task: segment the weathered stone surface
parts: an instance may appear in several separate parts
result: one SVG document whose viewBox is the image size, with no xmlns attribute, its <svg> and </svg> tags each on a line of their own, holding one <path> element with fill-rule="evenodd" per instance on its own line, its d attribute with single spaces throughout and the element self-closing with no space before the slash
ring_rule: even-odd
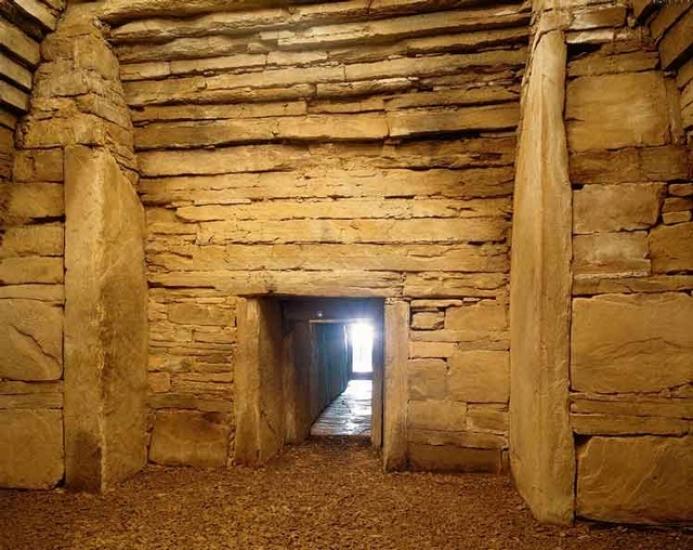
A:
<svg viewBox="0 0 693 550">
<path fill-rule="evenodd" d="M 571 422 L 574 432 L 583 435 L 666 435 L 681 436 L 687 434 L 689 430 L 689 420 L 657 417 L 649 417 L 626 415 L 619 415 L 579 414 L 571 413 Z"/>
<path fill-rule="evenodd" d="M 508 430 L 509 419 L 508 410 L 499 408 L 492 408 L 486 405 L 470 405 L 467 410 L 466 425 L 470 431 L 494 432 L 500 434 L 506 434 Z"/>
<path fill-rule="evenodd" d="M 510 295 L 511 358 L 510 441 L 511 465 L 516 486 L 536 517 L 543 521 L 566 524 L 572 522 L 574 501 L 574 445 L 567 408 L 570 351 L 571 223 L 571 186 L 568 174 L 568 159 L 563 112 L 565 93 L 566 48 L 562 32 L 552 31 L 542 36 L 535 48 L 524 98 L 514 198 Z"/>
<path fill-rule="evenodd" d="M 14 164 L 13 177 L 16 182 L 63 182 L 63 151 L 60 149 L 49 149 L 47 150 L 36 150 L 18 151 L 14 159 Z"/>
<path fill-rule="evenodd" d="M 0 45 L 34 68 L 40 62 L 40 51 L 39 44 L 23 32 L 17 27 L 13 25 L 3 18 L 0 21 Z"/>
<path fill-rule="evenodd" d="M 46 283 L 47 284 L 63 282 L 64 275 L 63 262 L 62 258 L 53 257 L 27 256 L 22 257 L 14 257 L 4 258 L 0 260 L 0 282 L 6 284 Z"/>
<path fill-rule="evenodd" d="M 693 223 L 681 223 L 673 226 L 659 226 L 650 233 L 649 240 L 650 251 L 654 273 L 666 273 L 693 270 L 693 227 Z"/>
<path fill-rule="evenodd" d="M 3 352 L 0 356 L 0 378 L 29 381 L 38 380 L 57 380 L 61 378 L 63 370 L 63 313 L 61 308 L 35 300 L 11 299 L 2 299 L 0 303 L 0 348 Z"/>
<path fill-rule="evenodd" d="M 578 298 L 573 301 L 571 387 L 577 390 L 604 393 L 629 392 L 655 392 L 691 382 L 691 367 L 690 358 L 693 351 L 693 333 L 690 328 L 693 317 L 693 297 L 683 293 L 662 293 L 660 294 L 602 295 L 590 299 Z"/>
<path fill-rule="evenodd" d="M 621 147 L 651 145 L 663 145 L 668 142 L 669 124 L 668 120 L 666 92 L 663 78 L 657 71 L 648 72 L 605 75 L 594 77 L 580 77 L 570 81 L 567 87 L 566 111 L 568 143 L 572 151 L 583 151 L 597 149 L 613 149 Z"/>
<path fill-rule="evenodd" d="M 58 217 L 64 215 L 64 190 L 62 185 L 51 183 L 24 183 L 20 184 L 0 184 L 0 203 L 3 207 L 0 211 L 0 223 L 9 224 L 21 223 L 32 219 Z"/>
<path fill-rule="evenodd" d="M 465 424 L 465 417 L 467 409 L 466 403 L 450 401 L 426 400 L 428 401 L 409 401 L 407 416 L 408 427 L 412 429 L 450 431 L 463 431 Z"/>
<path fill-rule="evenodd" d="M 579 235 L 574 238 L 573 245 L 574 258 L 573 263 L 573 272 L 577 275 L 608 274 L 612 276 L 641 276 L 650 274 L 650 261 L 648 257 L 648 237 L 646 232 L 625 232 L 621 233 L 600 233 L 589 235 Z"/>
<path fill-rule="evenodd" d="M 407 369 L 410 310 L 409 303 L 402 301 L 391 301 L 385 305 L 384 325 L 383 329 L 385 333 L 383 371 L 382 392 L 383 398 L 382 431 L 383 465 L 386 470 L 397 470 L 406 467 L 408 448 L 408 382 Z M 377 377 L 374 381 L 374 391 L 378 392 Z M 373 431 L 378 428 L 374 421 Z M 377 444 L 377 437 L 371 440 Z"/>
<path fill-rule="evenodd" d="M 508 401 L 510 389 L 510 358 L 508 353 L 503 351 L 463 351 L 451 356 L 449 360 L 449 366 L 448 385 L 449 393 L 453 398 L 461 401 L 483 403 L 493 402 L 504 403 Z"/>
<path fill-rule="evenodd" d="M 43 224 L 37 225 L 16 226 L 7 228 L 0 242 L 0 258 L 18 256 L 62 256 L 64 249 L 64 228 L 62 224 Z"/>
<path fill-rule="evenodd" d="M 445 361 L 437 359 L 413 359 L 408 362 L 408 387 L 409 397 L 411 400 L 444 399 L 447 385 L 446 380 L 446 365 Z"/>
<path fill-rule="evenodd" d="M 62 409 L 63 405 L 63 393 L 25 393 L 27 394 L 4 395 L 0 394 L 0 409 Z"/>
<path fill-rule="evenodd" d="M 443 312 L 424 312 L 412 314 L 412 329 L 429 330 L 437 329 L 443 327 L 445 316 Z"/>
<path fill-rule="evenodd" d="M 51 302 L 62 305 L 64 301 L 64 285 L 28 284 L 26 285 L 12 285 L 0 286 L 0 299 L 12 298 L 44 301 Z"/>
<path fill-rule="evenodd" d="M 455 109 L 419 110 L 405 110 L 388 113 L 389 136 L 398 138 L 446 132 L 481 130 L 504 130 L 516 128 L 519 118 L 519 107 L 516 102 L 495 105 Z"/>
<path fill-rule="evenodd" d="M 216 413 L 202 413 L 194 411 L 184 411 L 162 411 L 158 412 L 155 420 L 149 456 L 150 461 L 161 464 L 172 465 L 190 465 L 200 467 L 220 467 L 226 464 L 228 448 L 229 430 L 223 415 Z"/>
<path fill-rule="evenodd" d="M 502 331 L 508 329 L 508 312 L 506 304 L 490 300 L 481 300 L 481 301 L 469 304 L 466 304 L 461 307 L 451 307 L 446 310 L 445 323 L 445 329 L 454 329 L 488 331 Z"/>
<path fill-rule="evenodd" d="M 0 447 L 3 451 L 0 455 L 0 486 L 8 488 L 35 489 L 49 489 L 58 484 L 62 478 L 64 470 L 63 427 L 62 412 L 57 410 L 0 410 Z"/>
<path fill-rule="evenodd" d="M 593 437 L 578 450 L 577 499 L 577 514 L 583 517 L 601 521 L 635 523 L 661 523 L 690 522 L 693 518 L 688 496 L 693 468 L 693 437 L 666 437 L 644 436 L 640 437 Z"/>
<path fill-rule="evenodd" d="M 409 449 L 411 467 L 416 470 L 433 471 L 452 471 L 500 473 L 502 469 L 502 459 L 500 450 L 492 449 L 462 448 L 449 445 L 432 445 L 410 444 Z"/>
<path fill-rule="evenodd" d="M 589 185 L 574 192 L 573 215 L 573 229 L 576 234 L 642 229 L 653 226 L 657 221 L 659 214 L 665 185 L 653 183 L 649 184 Z"/>
<path fill-rule="evenodd" d="M 66 150 L 66 246 L 65 375 L 66 482 L 69 487 L 97 491 L 110 487 L 138 471 L 146 461 L 145 436 L 145 402 L 147 355 L 147 308 L 143 245 L 144 227 L 142 208 L 134 190 L 114 159 L 106 150 L 75 147 Z"/>
</svg>

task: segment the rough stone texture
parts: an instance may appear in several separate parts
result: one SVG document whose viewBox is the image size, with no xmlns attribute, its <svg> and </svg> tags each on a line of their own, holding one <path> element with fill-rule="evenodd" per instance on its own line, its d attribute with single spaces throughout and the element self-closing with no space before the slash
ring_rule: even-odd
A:
<svg viewBox="0 0 693 550">
<path fill-rule="evenodd" d="M 633 523 L 661 523 L 690 522 L 693 518 L 689 495 L 693 477 L 693 437 L 666 437 L 645 436 L 641 437 L 592 437 L 578 451 L 577 513 L 584 517 L 601 521 Z"/>
<path fill-rule="evenodd" d="M 510 376 L 509 353 L 502 351 L 465 351 L 458 352 L 449 359 L 449 366 L 448 385 L 450 394 L 457 400 L 477 403 L 490 402 L 504 403 L 508 401 L 510 389 Z"/>
<path fill-rule="evenodd" d="M 539 520 L 568 524 L 573 519 L 573 493 L 574 465 L 573 444 L 567 411 L 569 356 L 571 225 L 570 187 L 563 115 L 565 84 L 566 48 L 562 32 L 554 31 L 540 37 L 531 61 L 530 74 L 525 93 L 516 178 L 510 294 L 511 358 L 510 434 L 511 466 L 518 489 Z"/>
<path fill-rule="evenodd" d="M 407 408 L 406 404 L 408 393 L 407 360 L 408 354 L 407 345 L 409 329 L 410 310 L 409 303 L 399 301 L 386 304 L 384 329 L 385 333 L 384 390 L 383 411 L 383 465 L 386 470 L 402 469 L 405 465 L 407 453 Z"/>
<path fill-rule="evenodd" d="M 507 351 L 508 257 L 519 89 L 527 53 L 529 10 L 524 4 L 478 6 L 408 0 L 403 2 L 297 5 L 287 9 L 214 9 L 215 13 L 189 17 L 162 6 L 163 20 L 134 7 L 127 18 L 116 17 L 110 36 L 121 63 L 120 72 L 135 128 L 135 142 L 141 177 L 138 187 L 147 213 L 147 262 L 150 297 L 150 403 L 153 408 L 236 411 L 228 417 L 231 446 L 262 446 L 245 432 L 252 411 L 237 401 L 248 379 L 238 369 L 245 368 L 246 346 L 237 306 L 237 296 L 374 297 L 392 299 L 393 304 L 419 299 L 451 298 L 465 310 L 448 316 L 445 306 L 412 313 L 400 329 L 410 341 L 397 343 L 397 395 L 407 386 L 406 394 L 391 399 L 397 439 L 407 425 L 399 419 L 408 401 L 435 398 L 452 401 L 444 375 L 429 382 L 425 370 L 407 372 L 410 359 L 435 358 L 447 369 L 446 359 L 458 351 Z M 282 445 L 267 438 L 266 457 L 261 460 L 252 451 L 236 453 L 238 461 L 263 461 Z M 390 461 L 393 468 L 406 465 L 406 446 L 399 442 Z M 290 437 L 300 439 L 300 431 L 289 426 Z M 251 417 L 251 433 L 262 431 Z M 222 374 L 234 382 L 211 379 Z M 473 439 L 469 437 L 458 445 L 461 450 Z M 377 406 L 373 434 L 378 434 Z"/>
<path fill-rule="evenodd" d="M 284 446 L 285 424 L 284 397 L 282 388 L 283 372 L 281 313 L 278 303 L 267 299 L 247 299 L 240 302 L 238 316 L 240 350 L 236 369 L 236 398 L 235 402 L 236 426 L 234 460 L 240 464 L 253 465 L 262 464 L 277 454 Z"/>
<path fill-rule="evenodd" d="M 62 377 L 63 367 L 63 317 L 61 308 L 40 301 L 16 299 L 1 299 L 0 304 L 0 358 L 0 379 L 31 381 L 57 380 Z"/>
<path fill-rule="evenodd" d="M 664 191 L 664 184 L 621 184 L 600 186 L 590 185 L 574 193 L 573 220 L 574 233 L 579 234 L 628 230 L 645 229 L 655 225 L 659 215 L 661 199 Z"/>
<path fill-rule="evenodd" d="M 649 275 L 651 271 L 651 263 L 648 257 L 648 237 L 646 232 L 622 232 L 618 233 L 600 233 L 588 235 L 578 235 L 574 237 L 573 246 L 574 251 L 573 272 L 576 276 L 603 274 L 623 276 L 636 276 Z"/>
<path fill-rule="evenodd" d="M 63 476 L 64 468 L 63 445 L 63 423 L 62 412 L 58 410 L 29 409 L 19 410 L 0 410 L 0 450 L 0 486 L 12 488 L 35 489 L 49 489 L 58 484 Z"/>
<path fill-rule="evenodd" d="M 578 151 L 648 145 L 665 145 L 669 139 L 669 128 L 666 93 L 663 77 L 658 71 L 576 78 L 568 83 L 566 95 L 566 113 L 568 142 L 571 150 Z"/>
<path fill-rule="evenodd" d="M 603 295 L 588 299 L 575 298 L 573 304 L 571 379 L 573 388 L 580 391 L 590 391 L 606 393 L 623 392 L 654 392 L 692 382 L 690 357 L 693 352 L 693 333 L 690 329 L 693 316 L 693 297 L 682 293 L 663 293 L 659 294 Z"/>
<path fill-rule="evenodd" d="M 228 441 L 229 429 L 222 414 L 218 413 L 202 413 L 195 411 L 182 411 L 161 411 L 157 413 L 149 453 L 149 458 L 152 462 L 169 465 L 190 465 L 198 467 L 220 467 L 226 464 L 228 449 Z"/>
<path fill-rule="evenodd" d="M 683 223 L 671 226 L 659 226 L 650 233 L 649 242 L 654 273 L 663 273 L 687 271 L 693 271 L 693 248 L 691 244 L 693 237 L 693 223 Z"/>
<path fill-rule="evenodd" d="M 145 436 L 145 403 L 147 329 L 143 242 L 144 223 L 142 209 L 134 190 L 109 152 L 77 146 L 66 150 L 66 245 L 65 394 L 66 482 L 69 487 L 100 491 L 139 471 L 146 461 Z"/>
</svg>

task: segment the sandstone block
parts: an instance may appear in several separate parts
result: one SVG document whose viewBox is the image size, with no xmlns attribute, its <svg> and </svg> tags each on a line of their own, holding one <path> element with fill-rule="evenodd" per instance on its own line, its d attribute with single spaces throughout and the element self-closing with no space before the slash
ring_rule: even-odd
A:
<svg viewBox="0 0 693 550">
<path fill-rule="evenodd" d="M 638 147 L 626 148 L 613 151 L 590 151 L 572 154 L 570 160 L 570 179 L 572 183 L 607 183 L 657 181 L 669 181 L 689 178 L 690 172 L 687 147 L 670 145 L 659 147 Z"/>
<path fill-rule="evenodd" d="M 190 325 L 233 326 L 235 323 L 234 311 L 211 304 L 185 303 L 179 303 L 169 306 L 168 316 L 171 323 Z"/>
<path fill-rule="evenodd" d="M 442 328 L 444 321 L 444 312 L 422 312 L 413 314 L 412 319 L 412 323 L 411 325 L 413 329 L 418 329 L 429 330 Z"/>
<path fill-rule="evenodd" d="M 671 212 L 662 214 L 662 219 L 663 223 L 669 225 L 688 222 L 693 220 L 693 212 L 689 211 L 684 211 L 680 212 Z"/>
<path fill-rule="evenodd" d="M 445 361 L 437 359 L 416 359 L 408 361 L 408 384 L 409 398 L 412 400 L 425 400 L 429 399 L 438 400 L 444 399 L 446 394 L 446 373 L 447 369 Z"/>
<path fill-rule="evenodd" d="M 60 224 L 43 224 L 39 225 L 13 226 L 7 228 L 0 242 L 0 258 L 16 256 L 61 256 L 64 251 L 64 226 Z"/>
<path fill-rule="evenodd" d="M 64 177 L 63 164 L 63 150 L 59 149 L 17 151 L 14 160 L 13 178 L 16 182 L 62 182 Z"/>
<path fill-rule="evenodd" d="M 573 266 L 575 275 L 596 274 L 627 276 L 641 276 L 650 274 L 650 261 L 648 257 L 648 237 L 646 232 L 624 232 L 622 233 L 600 233 L 589 235 L 578 235 L 574 237 L 573 244 L 574 261 Z"/>
<path fill-rule="evenodd" d="M 149 458 L 152 462 L 169 465 L 187 465 L 199 467 L 220 467 L 226 464 L 227 457 L 229 430 L 228 426 L 224 421 L 224 416 L 217 413 L 203 413 L 192 411 L 159 411 L 156 416 L 150 449 Z"/>
<path fill-rule="evenodd" d="M 487 331 L 502 331 L 507 329 L 508 325 L 508 313 L 506 304 L 501 303 L 493 300 L 482 300 L 475 303 L 462 305 L 461 307 L 451 307 L 446 310 L 445 325 L 446 329 L 474 330 Z"/>
<path fill-rule="evenodd" d="M 657 273 L 666 273 L 693 270 L 693 226 L 692 222 L 674 225 L 657 227 L 651 232 L 649 238 L 650 254 L 652 259 L 653 271 Z"/>
<path fill-rule="evenodd" d="M 693 437 L 669 437 L 643 436 L 639 437 L 593 437 L 578 450 L 577 497 L 577 514 L 583 517 L 600 521 L 632 523 L 661 523 L 690 522 L 693 518 L 693 511 L 690 504 L 690 488 L 693 481 Z"/>
<path fill-rule="evenodd" d="M 574 151 L 582 151 L 598 149 L 613 149 L 621 147 L 651 145 L 663 145 L 667 143 L 669 130 L 666 89 L 663 78 L 658 71 L 604 75 L 598 76 L 580 77 L 568 82 L 566 101 L 567 135 L 570 148 Z"/>
<path fill-rule="evenodd" d="M 43 218 L 56 217 L 64 215 L 64 189 L 62 185 L 51 183 L 25 183 L 21 184 L 0 184 L 0 203 L 3 207 L 0 211 L 0 223 L 6 224 L 19 223 L 35 218 Z"/>
<path fill-rule="evenodd" d="M 658 294 L 608 295 L 596 296 L 590 299 L 578 298 L 573 300 L 571 381 L 573 389 L 603 393 L 628 392 L 655 392 L 691 382 L 691 355 L 693 351 L 693 332 L 690 327 L 693 316 L 693 297 L 683 293 L 663 293 Z"/>
<path fill-rule="evenodd" d="M 450 342 L 441 342 L 415 341 L 409 343 L 409 354 L 410 358 L 446 358 L 452 356 L 457 351 L 458 347 L 456 343 Z"/>
<path fill-rule="evenodd" d="M 497 449 L 487 449 L 467 448 L 450 445 L 435 445 L 409 444 L 409 458 L 410 466 L 415 470 L 432 471 L 481 472 L 500 473 L 502 469 L 502 462 L 501 451 Z"/>
<path fill-rule="evenodd" d="M 582 190 L 574 191 L 573 232 L 579 234 L 602 232 L 612 232 L 624 230 L 644 229 L 653 225 L 657 222 L 665 184 L 648 184 L 592 185 L 585 186 Z"/>
<path fill-rule="evenodd" d="M 509 353 L 504 351 L 463 351 L 455 354 L 449 360 L 448 390 L 451 397 L 460 401 L 482 403 L 488 403 L 492 402 L 503 403 L 507 402 L 509 397 L 509 380 L 510 376 Z"/>
<path fill-rule="evenodd" d="M 64 278 L 63 258 L 56 258 L 33 256 L 27 256 L 25 257 L 11 257 L 0 260 L 0 282 L 5 284 L 52 283 L 62 283 Z"/>
<path fill-rule="evenodd" d="M 3 451 L 0 455 L 0 486 L 8 488 L 35 489 L 50 489 L 59 483 L 63 476 L 64 468 L 63 427 L 62 412 L 57 410 L 40 410 L 25 409 L 21 410 L 0 410 L 0 447 Z"/>
<path fill-rule="evenodd" d="M 430 400 L 426 401 L 413 401 L 409 402 L 407 419 L 409 427 L 413 429 L 449 431 L 460 431 L 464 429 L 467 404 L 452 401 Z"/>
<path fill-rule="evenodd" d="M 504 409 L 497 408 L 481 405 L 469 405 L 466 419 L 467 425 L 467 429 L 471 431 L 488 431 L 503 434 L 507 433 L 509 424 L 508 411 Z"/>
<path fill-rule="evenodd" d="M 56 380 L 62 377 L 63 347 L 63 309 L 39 301 L 31 300 L 8 299 L 0 301 L 0 348 L 3 352 L 0 356 L 0 378 L 29 381 L 36 380 Z"/>
</svg>

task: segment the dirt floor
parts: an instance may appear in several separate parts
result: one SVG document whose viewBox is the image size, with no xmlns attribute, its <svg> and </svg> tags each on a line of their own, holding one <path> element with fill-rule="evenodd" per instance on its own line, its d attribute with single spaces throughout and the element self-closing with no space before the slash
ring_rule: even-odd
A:
<svg viewBox="0 0 693 550">
<path fill-rule="evenodd" d="M 535 522 L 506 477 L 468 474 L 458 475 L 415 473 L 383 474 L 372 450 L 349 442 L 310 443 L 292 448 L 270 466 L 259 470 L 237 469 L 211 471 L 151 467 L 115 491 L 103 496 L 50 492 L 0 491 L 0 549 L 154 549 L 287 548 L 330 549 L 345 548 L 408 549 L 574 548 L 587 549 L 693 549 L 693 534 L 673 529 L 648 530 L 581 523 L 571 528 L 544 526 Z"/>
</svg>

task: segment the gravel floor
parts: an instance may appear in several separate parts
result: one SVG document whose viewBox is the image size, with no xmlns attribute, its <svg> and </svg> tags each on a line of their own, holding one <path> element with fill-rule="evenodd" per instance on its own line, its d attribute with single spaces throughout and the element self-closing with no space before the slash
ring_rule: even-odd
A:
<svg viewBox="0 0 693 550">
<path fill-rule="evenodd" d="M 292 448 L 271 465 L 261 470 L 238 469 L 211 471 L 151 467 L 113 492 L 103 496 L 54 492 L 0 491 L 0 549 L 122 549 L 312 548 L 442 549 L 485 548 L 693 549 L 693 534 L 673 529 L 650 530 L 583 524 L 570 528 L 543 526 L 534 521 L 506 477 L 486 475 L 448 475 L 419 473 L 383 474 L 372 450 L 352 443 L 333 441 L 307 444 Z"/>
</svg>

